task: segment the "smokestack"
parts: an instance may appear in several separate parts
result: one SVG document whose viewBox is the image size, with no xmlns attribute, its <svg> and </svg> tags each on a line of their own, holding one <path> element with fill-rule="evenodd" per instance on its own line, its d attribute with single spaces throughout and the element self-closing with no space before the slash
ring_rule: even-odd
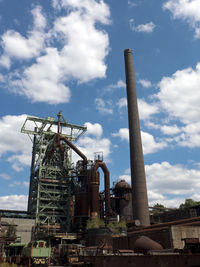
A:
<svg viewBox="0 0 200 267">
<path fill-rule="evenodd" d="M 141 225 L 146 226 L 150 224 L 148 205 L 148 201 L 146 183 L 143 154 L 141 138 L 139 117 L 136 91 L 136 87 L 134 71 L 133 59 L 132 50 L 127 48 L 124 52 L 125 62 L 126 77 L 127 95 L 128 109 L 129 131 L 130 155 L 131 174 L 132 194 L 133 219 L 136 220 L 138 219 L 140 221 Z"/>
</svg>

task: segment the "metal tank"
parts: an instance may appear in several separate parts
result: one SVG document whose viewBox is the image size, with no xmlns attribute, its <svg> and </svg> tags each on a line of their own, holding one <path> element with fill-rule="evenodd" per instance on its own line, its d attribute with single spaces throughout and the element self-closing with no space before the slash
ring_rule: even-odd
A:
<svg viewBox="0 0 200 267">
<path fill-rule="evenodd" d="M 114 188 L 113 190 L 115 197 L 115 205 L 116 213 L 118 214 L 123 218 L 128 221 L 128 220 L 132 220 L 132 193 L 131 186 L 124 180 L 120 180 L 120 181 L 116 183 Z"/>
<path fill-rule="evenodd" d="M 127 48 L 124 52 L 125 61 L 126 79 L 127 94 L 128 110 L 129 132 L 130 154 L 131 176 L 132 193 L 133 213 L 133 219 L 140 221 L 141 225 L 146 226 L 150 224 L 147 193 L 143 154 L 141 138 L 139 117 L 136 91 L 136 87 L 134 71 L 133 59 L 132 50 Z"/>
</svg>

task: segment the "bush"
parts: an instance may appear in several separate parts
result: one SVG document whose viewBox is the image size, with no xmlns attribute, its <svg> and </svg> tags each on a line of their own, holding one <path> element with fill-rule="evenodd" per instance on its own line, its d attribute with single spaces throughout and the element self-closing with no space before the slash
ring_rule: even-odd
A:
<svg viewBox="0 0 200 267">
<path fill-rule="evenodd" d="M 115 222 L 110 222 L 108 225 L 108 227 L 112 232 L 116 233 L 120 233 L 122 229 L 126 229 L 125 230 L 127 229 L 126 225 L 126 221 L 124 220 L 119 221 L 121 222 L 113 221 Z"/>
<path fill-rule="evenodd" d="M 102 227 L 105 227 L 105 224 L 103 220 L 98 217 L 94 217 L 96 218 L 89 219 L 87 222 L 86 230 L 87 229 L 94 229 L 94 228 L 98 229 Z"/>
</svg>

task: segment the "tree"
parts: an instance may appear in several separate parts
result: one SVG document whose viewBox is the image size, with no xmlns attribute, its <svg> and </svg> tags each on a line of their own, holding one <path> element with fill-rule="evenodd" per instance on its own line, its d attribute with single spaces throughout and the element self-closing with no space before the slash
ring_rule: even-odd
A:
<svg viewBox="0 0 200 267">
<path fill-rule="evenodd" d="M 87 224 L 86 229 L 95 229 L 93 228 L 97 229 L 105 226 L 105 224 L 103 220 L 102 221 L 99 217 L 95 217 L 90 219 L 87 221 Z"/>
<path fill-rule="evenodd" d="M 153 206 L 151 213 L 152 215 L 156 215 L 160 213 L 161 212 L 165 211 L 166 207 L 164 205 L 157 203 Z"/>
<path fill-rule="evenodd" d="M 182 209 L 192 207 L 198 205 L 200 205 L 200 201 L 195 201 L 192 199 L 187 199 L 186 198 L 185 203 L 180 204 L 179 208 Z"/>
</svg>

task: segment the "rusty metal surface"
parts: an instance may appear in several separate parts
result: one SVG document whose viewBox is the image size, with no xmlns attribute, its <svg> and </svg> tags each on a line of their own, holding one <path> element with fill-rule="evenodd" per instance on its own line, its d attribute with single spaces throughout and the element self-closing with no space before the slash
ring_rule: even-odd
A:
<svg viewBox="0 0 200 267">
<path fill-rule="evenodd" d="M 156 242 L 148 237 L 146 236 L 142 236 L 138 238 L 135 242 L 133 247 L 134 251 L 134 252 L 139 253 L 147 254 L 148 251 L 153 250 L 163 250 L 163 247 L 157 242 Z"/>
<path fill-rule="evenodd" d="M 176 225 L 185 225 L 183 226 L 190 225 L 199 225 L 200 223 L 200 216 L 197 216 L 199 217 L 195 217 L 186 219 L 179 220 L 168 222 L 155 224 L 147 227 L 143 227 L 139 229 L 134 229 L 134 231 L 129 231 L 129 234 L 134 233 L 146 231 L 152 231 L 158 228 L 159 229 L 161 229 L 169 226 Z M 134 226 L 134 221 L 131 221 L 127 223 L 128 228 L 132 228 L 130 227 Z"/>
<path fill-rule="evenodd" d="M 85 264 L 92 264 L 86 266 L 101 267 L 106 267 L 110 266 L 119 267 L 125 266 L 130 267 L 141 267 L 145 266 L 152 267 L 199 267 L 200 265 L 200 254 L 196 255 L 144 255 L 124 256 L 120 255 L 104 256 L 96 256 L 84 257 L 80 257 L 80 261 L 81 261 Z M 87 265 L 82 265 L 85 266 Z"/>
<path fill-rule="evenodd" d="M 106 214 L 108 217 L 111 213 L 110 195 L 110 174 L 108 169 L 105 163 L 101 161 L 96 161 L 92 171 L 92 175 L 95 176 L 96 172 L 97 171 L 99 167 L 103 170 L 104 174 L 104 178 L 105 194 L 105 206 Z"/>
<path fill-rule="evenodd" d="M 147 193 L 143 154 L 141 138 L 140 126 L 137 100 L 135 79 L 133 61 L 132 50 L 127 48 L 124 52 L 125 64 L 126 76 L 127 96 L 128 108 L 129 130 L 130 153 L 131 171 L 131 181 L 133 194 L 132 198 L 133 208 L 133 219 L 136 220 L 136 219 L 140 220 L 141 224 L 145 226 L 150 224 Z"/>
<path fill-rule="evenodd" d="M 101 247 L 101 248 L 105 247 L 111 249 L 112 249 L 113 245 L 113 240 L 111 234 L 107 228 L 98 229 L 88 229 L 86 239 L 86 245 L 87 247 L 96 246 L 99 248 Z"/>
</svg>

